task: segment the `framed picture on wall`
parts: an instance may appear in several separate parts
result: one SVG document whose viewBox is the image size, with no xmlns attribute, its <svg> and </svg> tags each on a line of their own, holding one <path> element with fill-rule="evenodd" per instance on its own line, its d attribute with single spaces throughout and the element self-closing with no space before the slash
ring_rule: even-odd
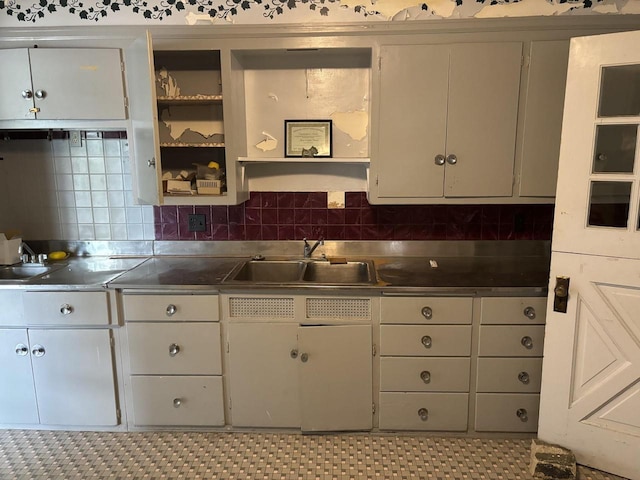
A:
<svg viewBox="0 0 640 480">
<path fill-rule="evenodd" d="M 332 157 L 332 120 L 285 120 L 285 157 L 291 157 L 328 158 Z"/>
</svg>

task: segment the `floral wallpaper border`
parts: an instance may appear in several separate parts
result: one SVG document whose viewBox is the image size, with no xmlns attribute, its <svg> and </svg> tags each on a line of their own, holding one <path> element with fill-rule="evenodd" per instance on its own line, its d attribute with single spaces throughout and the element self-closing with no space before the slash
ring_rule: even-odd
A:
<svg viewBox="0 0 640 480">
<path fill-rule="evenodd" d="M 365 18 L 370 17 L 389 18 L 390 7 L 397 6 L 398 12 L 411 8 L 432 14 L 446 3 L 450 2 L 449 10 L 465 5 L 502 6 L 531 2 L 532 6 L 535 0 L 428 0 L 428 2 L 395 0 L 355 0 L 355 4 L 348 0 L 162 0 L 157 2 L 141 0 L 42 0 L 22 2 L 17 0 L 0 0 L 0 25 L 2 14 L 20 22 L 35 24 L 56 15 L 68 14 L 81 21 L 98 22 L 116 16 L 138 17 L 142 22 L 162 22 L 173 16 L 180 14 L 192 14 L 200 18 L 206 17 L 229 21 L 249 11 L 260 11 L 264 22 L 282 16 L 286 16 L 301 9 L 308 9 L 310 15 L 329 17 L 339 11 L 349 9 L 351 14 Z M 591 9 L 596 5 L 612 5 L 612 0 L 542 0 L 535 5 L 543 2 L 550 6 L 562 7 L 563 12 L 578 10 Z M 377 8 L 384 3 L 385 9 Z"/>
</svg>

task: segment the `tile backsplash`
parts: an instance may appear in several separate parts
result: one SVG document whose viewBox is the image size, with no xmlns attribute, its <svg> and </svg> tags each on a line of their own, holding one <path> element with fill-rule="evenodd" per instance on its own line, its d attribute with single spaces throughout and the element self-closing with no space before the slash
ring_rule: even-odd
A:
<svg viewBox="0 0 640 480">
<path fill-rule="evenodd" d="M 42 139 L 43 132 L 11 132 L 4 134 L 5 140 L 0 142 L 0 231 L 19 229 L 26 240 L 58 239 L 63 240 L 154 240 L 153 207 L 136 205 L 132 193 L 127 139 L 124 132 L 82 132 L 81 146 L 75 146 L 70 143 L 67 132 L 49 132 L 50 140 Z"/>
<path fill-rule="evenodd" d="M 253 192 L 246 203 L 236 206 L 170 206 L 154 207 L 155 238 L 159 240 L 296 240 L 322 237 L 331 240 L 550 240 L 553 220 L 553 205 L 487 205 L 375 206 L 368 204 L 365 192 L 346 192 L 344 209 L 327 209 L 327 192 Z M 205 232 L 188 232 L 189 214 L 205 214 L 206 228 Z"/>
</svg>

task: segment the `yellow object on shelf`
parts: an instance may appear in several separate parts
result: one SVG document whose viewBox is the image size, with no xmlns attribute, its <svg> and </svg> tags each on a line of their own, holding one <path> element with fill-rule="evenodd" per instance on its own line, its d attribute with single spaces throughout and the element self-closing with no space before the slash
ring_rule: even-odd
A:
<svg viewBox="0 0 640 480">
<path fill-rule="evenodd" d="M 55 251 L 50 253 L 49 252 L 48 258 L 51 260 L 59 260 L 66 259 L 69 255 L 69 253 L 62 251 Z"/>
<path fill-rule="evenodd" d="M 220 168 L 218 163 L 213 161 L 212 161 L 206 166 L 211 169 L 218 169 Z"/>
</svg>

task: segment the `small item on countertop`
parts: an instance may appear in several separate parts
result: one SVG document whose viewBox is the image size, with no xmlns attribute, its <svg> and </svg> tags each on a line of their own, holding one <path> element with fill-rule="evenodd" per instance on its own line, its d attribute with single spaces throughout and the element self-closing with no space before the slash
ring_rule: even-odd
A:
<svg viewBox="0 0 640 480">
<path fill-rule="evenodd" d="M 62 251 L 53 251 L 48 254 L 48 259 L 53 261 L 57 260 L 61 260 L 65 259 L 69 257 L 70 253 Z"/>
<path fill-rule="evenodd" d="M 327 261 L 328 260 L 330 264 L 346 264 L 348 263 L 345 257 L 327 257 Z"/>
<path fill-rule="evenodd" d="M 436 260 L 429 260 L 429 261 L 431 268 L 438 268 L 438 264 Z"/>
</svg>

